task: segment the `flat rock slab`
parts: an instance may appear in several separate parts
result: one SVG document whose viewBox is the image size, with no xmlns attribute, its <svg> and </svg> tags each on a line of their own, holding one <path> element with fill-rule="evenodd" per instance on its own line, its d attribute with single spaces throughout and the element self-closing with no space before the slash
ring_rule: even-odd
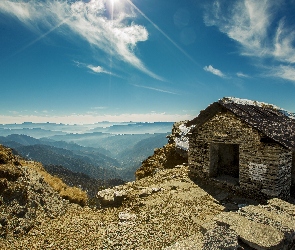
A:
<svg viewBox="0 0 295 250">
<path fill-rule="evenodd" d="M 271 226 L 255 222 L 248 219 L 236 213 L 230 212 L 224 213 L 219 214 L 216 218 L 218 222 L 222 222 L 228 224 L 236 233 L 242 241 L 251 247 L 258 250 L 267 250 L 265 249 L 274 250 L 281 250 L 284 243 L 284 234 L 280 231 Z"/>
<path fill-rule="evenodd" d="M 291 216 L 295 216 L 295 205 L 292 204 L 277 198 L 275 198 L 268 201 L 268 205 L 269 205 L 288 214 Z"/>
<path fill-rule="evenodd" d="M 242 208 L 238 213 L 244 216 L 248 219 L 258 222 L 262 224 L 269 225 L 281 231 L 286 234 L 286 233 L 293 234 L 295 233 L 295 218 L 294 216 L 290 216 L 284 212 L 271 207 L 272 206 L 249 206 Z"/>
</svg>

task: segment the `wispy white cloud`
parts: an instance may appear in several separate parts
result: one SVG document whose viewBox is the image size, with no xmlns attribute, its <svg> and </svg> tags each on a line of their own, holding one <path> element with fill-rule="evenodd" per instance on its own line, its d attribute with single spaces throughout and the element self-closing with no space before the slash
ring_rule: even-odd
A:
<svg viewBox="0 0 295 250">
<path fill-rule="evenodd" d="M 36 7 L 38 7 L 29 2 L 19 2 L 5 1 L 1 1 L 0 4 L 0 11 L 11 15 L 17 18 L 28 26 L 31 26 L 32 28 L 30 21 L 32 19 L 33 15 L 38 17 L 38 13 Z"/>
<path fill-rule="evenodd" d="M 147 86 L 134 84 L 131 84 L 131 85 L 136 87 L 143 88 L 159 92 L 171 94 L 175 95 L 179 95 L 177 93 L 161 89 Z"/>
<path fill-rule="evenodd" d="M 274 57 L 283 62 L 291 63 L 295 63 L 295 35 L 294 26 L 293 29 L 287 28 L 286 27 L 284 19 L 280 20 L 279 25 L 276 31 L 276 35 L 274 41 L 274 48 L 273 52 L 271 51 Z"/>
<path fill-rule="evenodd" d="M 215 68 L 211 65 L 207 66 L 206 66 L 203 68 L 204 70 L 209 72 L 220 77 L 225 77 L 225 76 L 220 70 Z"/>
<path fill-rule="evenodd" d="M 216 0 L 212 6 L 212 10 L 208 10 L 205 14 L 204 19 L 206 25 L 211 26 L 213 25 L 218 27 L 220 31 L 228 35 L 228 36 L 242 45 L 242 54 L 258 56 L 266 54 L 270 52 L 265 48 L 265 41 L 267 38 L 267 31 L 270 25 L 272 17 L 271 8 L 275 1 L 261 0 L 262 1 L 248 0 L 239 0 L 226 5 L 223 0 Z"/>
<path fill-rule="evenodd" d="M 291 81 L 293 81 L 295 84 L 295 68 L 291 66 L 287 66 L 281 65 L 279 66 L 274 68 L 269 72 L 271 72 L 270 75 L 276 77 Z"/>
<path fill-rule="evenodd" d="M 107 74 L 118 77 L 122 78 L 122 77 L 116 74 L 111 71 L 106 70 L 106 69 L 101 66 L 96 66 L 77 61 L 73 61 L 76 65 L 78 67 L 83 67 L 87 68 L 91 70 L 91 72 L 93 72 L 97 74 Z"/>
<path fill-rule="evenodd" d="M 229 37 L 239 43 L 242 55 L 261 58 L 271 58 L 282 64 L 295 64 L 295 34 L 294 27 L 289 26 L 285 16 L 278 16 L 280 5 L 281 7 L 284 0 L 273 1 L 271 0 L 243 0 L 231 1 L 229 5 L 228 0 L 215 0 L 213 4 L 206 11 L 204 17 L 205 24 L 209 26 L 213 25 L 219 28 L 220 31 L 224 33 Z M 285 79 L 292 80 L 294 78 L 289 75 L 292 66 L 282 66 L 275 70 L 277 76 L 281 75 Z"/>
<path fill-rule="evenodd" d="M 98 66 L 88 65 L 87 68 L 91 69 L 93 72 L 98 73 L 103 73 L 112 75 L 112 72 L 107 71 L 100 66 Z"/>
<path fill-rule="evenodd" d="M 236 75 L 241 78 L 249 78 L 250 76 L 241 72 L 237 72 Z"/>
<path fill-rule="evenodd" d="M 17 2 L 10 0 L 5 1 L 0 1 L 0 11 L 15 17 L 19 19 L 26 26 L 31 29 L 39 30 L 40 25 L 45 25 L 52 31 L 61 25 L 67 28 L 88 42 L 93 48 L 101 50 L 110 55 L 114 58 L 125 62 L 154 78 L 160 80 L 164 79 L 148 69 L 138 57 L 135 52 L 135 48 L 139 42 L 145 42 L 148 38 L 148 32 L 144 26 L 135 24 L 133 21 L 136 17 L 135 13 L 129 5 L 129 9 L 120 2 L 120 10 L 116 11 L 111 4 L 109 0 L 91 0 L 87 2 L 83 1 L 51 1 L 47 0 L 43 1 L 31 1 L 21 0 Z"/>
</svg>

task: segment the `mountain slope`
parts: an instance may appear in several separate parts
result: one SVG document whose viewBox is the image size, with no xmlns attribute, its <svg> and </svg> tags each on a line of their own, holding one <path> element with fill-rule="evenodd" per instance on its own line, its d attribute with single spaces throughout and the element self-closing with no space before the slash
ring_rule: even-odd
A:
<svg viewBox="0 0 295 250">
<path fill-rule="evenodd" d="M 168 133 L 153 134 L 119 135 L 107 135 L 100 133 L 87 134 L 69 134 L 65 136 L 55 138 L 62 139 L 60 138 L 69 139 L 69 142 L 61 141 L 56 141 L 48 138 L 36 139 L 26 135 L 17 135 L 13 134 L 6 137 L 0 137 L 0 142 L 5 145 L 15 149 L 20 154 L 25 157 L 41 162 L 45 165 L 54 165 L 63 166 L 72 171 L 87 174 L 93 178 L 105 179 L 122 177 L 126 180 L 134 180 L 135 169 L 139 168 L 143 160 L 153 154 L 155 148 L 159 148 L 167 143 L 167 137 Z M 78 145 L 72 141 L 79 143 L 84 142 L 87 144 L 95 143 L 96 148 L 92 147 Z M 146 125 L 154 127 L 158 124 Z M 95 170 L 98 166 L 100 170 Z M 102 167 L 104 170 L 102 174 Z"/>
<path fill-rule="evenodd" d="M 0 142 L 4 145 L 12 148 L 19 154 L 23 157 L 41 162 L 45 165 L 61 165 L 75 172 L 79 172 L 87 174 L 95 178 L 105 179 L 112 178 L 118 178 L 118 175 L 113 167 L 119 167 L 120 165 L 118 161 L 101 153 L 101 151 L 110 155 L 111 153 L 104 149 L 85 147 L 73 143 L 69 143 L 61 141 L 55 141 L 38 139 L 25 135 L 18 135 L 14 134 L 4 137 L 0 137 Z"/>
<path fill-rule="evenodd" d="M 39 140 L 34 138 L 30 136 L 19 134 L 12 134 L 1 138 L 1 141 L 5 142 L 9 142 L 11 141 L 16 142 L 25 146 L 30 145 L 40 144 Z"/>
<path fill-rule="evenodd" d="M 52 146 L 57 148 L 61 148 L 74 151 L 89 152 L 95 152 L 96 155 L 101 156 L 111 156 L 111 152 L 101 147 L 94 148 L 81 146 L 73 142 L 57 141 L 45 138 L 37 139 L 27 135 L 19 134 L 13 134 L 5 137 L 1 136 L 0 137 L 0 142 L 4 145 L 14 145 L 12 144 L 19 145 L 27 146 L 30 145 L 45 145 Z"/>
<path fill-rule="evenodd" d="M 114 187 L 112 186 L 120 185 L 124 184 L 124 181 L 120 179 L 112 179 L 104 180 L 96 179 L 92 178 L 85 174 L 81 173 L 77 173 L 73 172 L 68 169 L 61 166 L 49 165 L 45 165 L 44 167 L 47 172 L 54 176 L 58 176 L 65 183 L 69 186 L 73 186 L 81 188 L 81 189 L 87 193 L 90 199 L 94 197 L 100 189 L 105 188 Z"/>
<path fill-rule="evenodd" d="M 84 205 L 87 203 L 87 194 L 77 188 L 69 187 L 59 179 L 48 174 L 40 164 L 35 162 L 27 162 L 12 154 L 12 150 L 4 147 L 0 144 L 0 210 L 1 214 L 0 225 L 0 237 L 18 236 L 29 232 L 38 222 L 38 220 L 48 218 L 55 218 L 65 213 L 69 204 L 65 199 Z"/>
<path fill-rule="evenodd" d="M 124 163 L 122 167 L 124 167 L 130 166 L 135 164 L 133 163 L 137 163 L 141 162 L 149 156 L 153 154 L 155 149 L 158 148 L 163 147 L 167 142 L 167 138 L 165 137 L 169 134 L 168 133 L 166 134 L 154 134 L 154 135 L 147 138 L 143 139 L 136 143 L 133 147 L 125 149 L 125 150 L 120 153 L 117 157 L 120 161 Z"/>
<path fill-rule="evenodd" d="M 85 156 L 78 155 L 71 151 L 64 149 L 56 148 L 51 146 L 43 145 L 31 145 L 27 146 L 16 147 L 17 152 L 24 157 L 32 159 L 40 162 L 45 165 L 60 165 L 74 172 L 78 172 L 86 174 L 93 178 L 103 179 L 116 178 L 120 177 L 116 174 L 115 170 L 102 168 L 95 164 L 100 162 L 92 162 L 92 159 Z"/>
<path fill-rule="evenodd" d="M 142 140 L 154 137 L 161 134 L 109 134 L 98 132 L 93 133 L 77 134 L 69 134 L 62 136 L 58 136 L 48 137 L 51 139 L 58 141 L 74 142 L 75 143 L 85 147 L 99 148 L 103 148 L 108 151 L 112 153 L 111 157 L 117 157 L 119 154 L 128 149 L 132 149 L 136 144 Z M 164 139 L 167 134 L 166 133 L 161 133 Z"/>
</svg>

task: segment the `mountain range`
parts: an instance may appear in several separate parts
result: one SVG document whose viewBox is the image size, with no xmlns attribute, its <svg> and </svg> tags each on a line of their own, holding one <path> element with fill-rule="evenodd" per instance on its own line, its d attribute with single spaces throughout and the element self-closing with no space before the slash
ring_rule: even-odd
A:
<svg viewBox="0 0 295 250">
<path fill-rule="evenodd" d="M 105 122 L 92 125 L 71 125 L 48 123 L 31 123 L 0 125 L 0 143 L 15 150 L 14 152 L 27 159 L 41 162 L 44 166 L 61 166 L 73 172 L 85 174 L 92 178 L 101 180 L 116 179 L 123 179 L 126 181 L 134 180 L 134 173 L 141 164 L 144 159 L 153 154 L 155 148 L 159 148 L 167 143 L 166 137 L 171 130 L 172 124 L 167 122 L 149 123 L 112 123 Z"/>
</svg>

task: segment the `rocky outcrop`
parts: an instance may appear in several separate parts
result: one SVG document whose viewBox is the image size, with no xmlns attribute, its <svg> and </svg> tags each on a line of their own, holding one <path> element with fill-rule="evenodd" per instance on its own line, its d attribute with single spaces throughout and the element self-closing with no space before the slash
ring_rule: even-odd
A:
<svg viewBox="0 0 295 250">
<path fill-rule="evenodd" d="M 120 206 L 127 197 L 126 189 L 125 191 L 122 186 L 118 186 L 111 189 L 112 188 L 102 190 L 98 192 L 96 196 L 97 204 L 98 207 L 104 207 L 102 208 L 109 207 L 116 207 Z"/>
<path fill-rule="evenodd" d="M 54 218 L 64 213 L 69 202 L 65 200 L 57 193 L 44 181 L 43 177 L 34 170 L 25 166 L 16 166 L 7 164 L 0 166 L 0 210 L 1 214 L 0 221 L 0 236 L 5 237 L 11 235 L 15 236 L 26 233 L 38 222 L 38 217 L 45 217 Z"/>
<path fill-rule="evenodd" d="M 151 175 L 161 169 L 173 168 L 174 167 L 181 164 L 186 164 L 188 155 L 187 153 L 188 149 L 188 139 L 187 135 L 191 128 L 186 126 L 186 120 L 181 122 L 175 122 L 172 128 L 172 133 L 167 136 L 168 140 L 168 144 L 166 144 L 163 148 L 159 148 L 155 149 L 154 154 L 143 161 L 141 167 L 137 169 L 135 173 L 136 179 L 140 179 Z"/>
<path fill-rule="evenodd" d="M 69 205 L 69 201 L 82 205 L 86 205 L 87 197 L 85 192 L 75 187 L 69 187 L 58 178 L 48 174 L 40 163 L 30 161 L 26 161 L 14 155 L 11 149 L 0 146 L 0 237 L 18 236 L 28 233 L 34 226 L 38 224 L 46 218 L 55 218 L 65 213 Z"/>
<path fill-rule="evenodd" d="M 172 168 L 180 164 L 186 163 L 187 159 L 179 154 L 176 149 L 175 144 L 168 144 L 161 148 L 155 149 L 154 154 L 146 159 L 147 160 L 143 161 L 141 167 L 136 170 L 135 175 L 137 180 L 152 175 L 158 171 L 162 169 L 165 169 Z"/>
<path fill-rule="evenodd" d="M 175 122 L 173 125 L 172 129 L 172 133 L 168 136 L 167 137 L 169 138 L 168 143 L 170 144 L 174 144 L 176 152 L 181 156 L 186 159 L 188 158 L 189 140 L 188 135 L 190 132 L 190 130 L 195 126 L 193 125 L 188 126 L 188 121 L 181 121 L 179 122 Z"/>
<path fill-rule="evenodd" d="M 200 233 L 200 224 L 207 222 L 224 209 L 221 205 L 217 204 L 216 200 L 201 189 L 188 178 L 187 171 L 187 166 L 180 165 L 170 169 L 161 169 L 151 176 L 132 182 L 127 183 L 116 190 L 125 191 L 127 196 L 120 207 L 116 208 L 117 220 L 110 222 L 107 228 L 107 233 L 102 243 L 101 249 L 162 249 L 185 236 L 193 234 Z"/>
<path fill-rule="evenodd" d="M 15 166 L 20 165 L 19 158 L 14 155 L 11 149 L 5 147 L 1 145 L 0 146 L 0 164 L 11 164 Z"/>
<path fill-rule="evenodd" d="M 294 249 L 295 245 L 295 218 L 294 216 L 295 206 L 282 200 L 276 198 L 268 201 L 267 205 L 250 206 L 242 207 L 239 211 L 219 214 L 215 219 L 218 222 L 226 223 L 232 231 L 234 230 L 241 242 L 257 250 L 264 250 L 268 249 L 277 250 Z"/>
</svg>

